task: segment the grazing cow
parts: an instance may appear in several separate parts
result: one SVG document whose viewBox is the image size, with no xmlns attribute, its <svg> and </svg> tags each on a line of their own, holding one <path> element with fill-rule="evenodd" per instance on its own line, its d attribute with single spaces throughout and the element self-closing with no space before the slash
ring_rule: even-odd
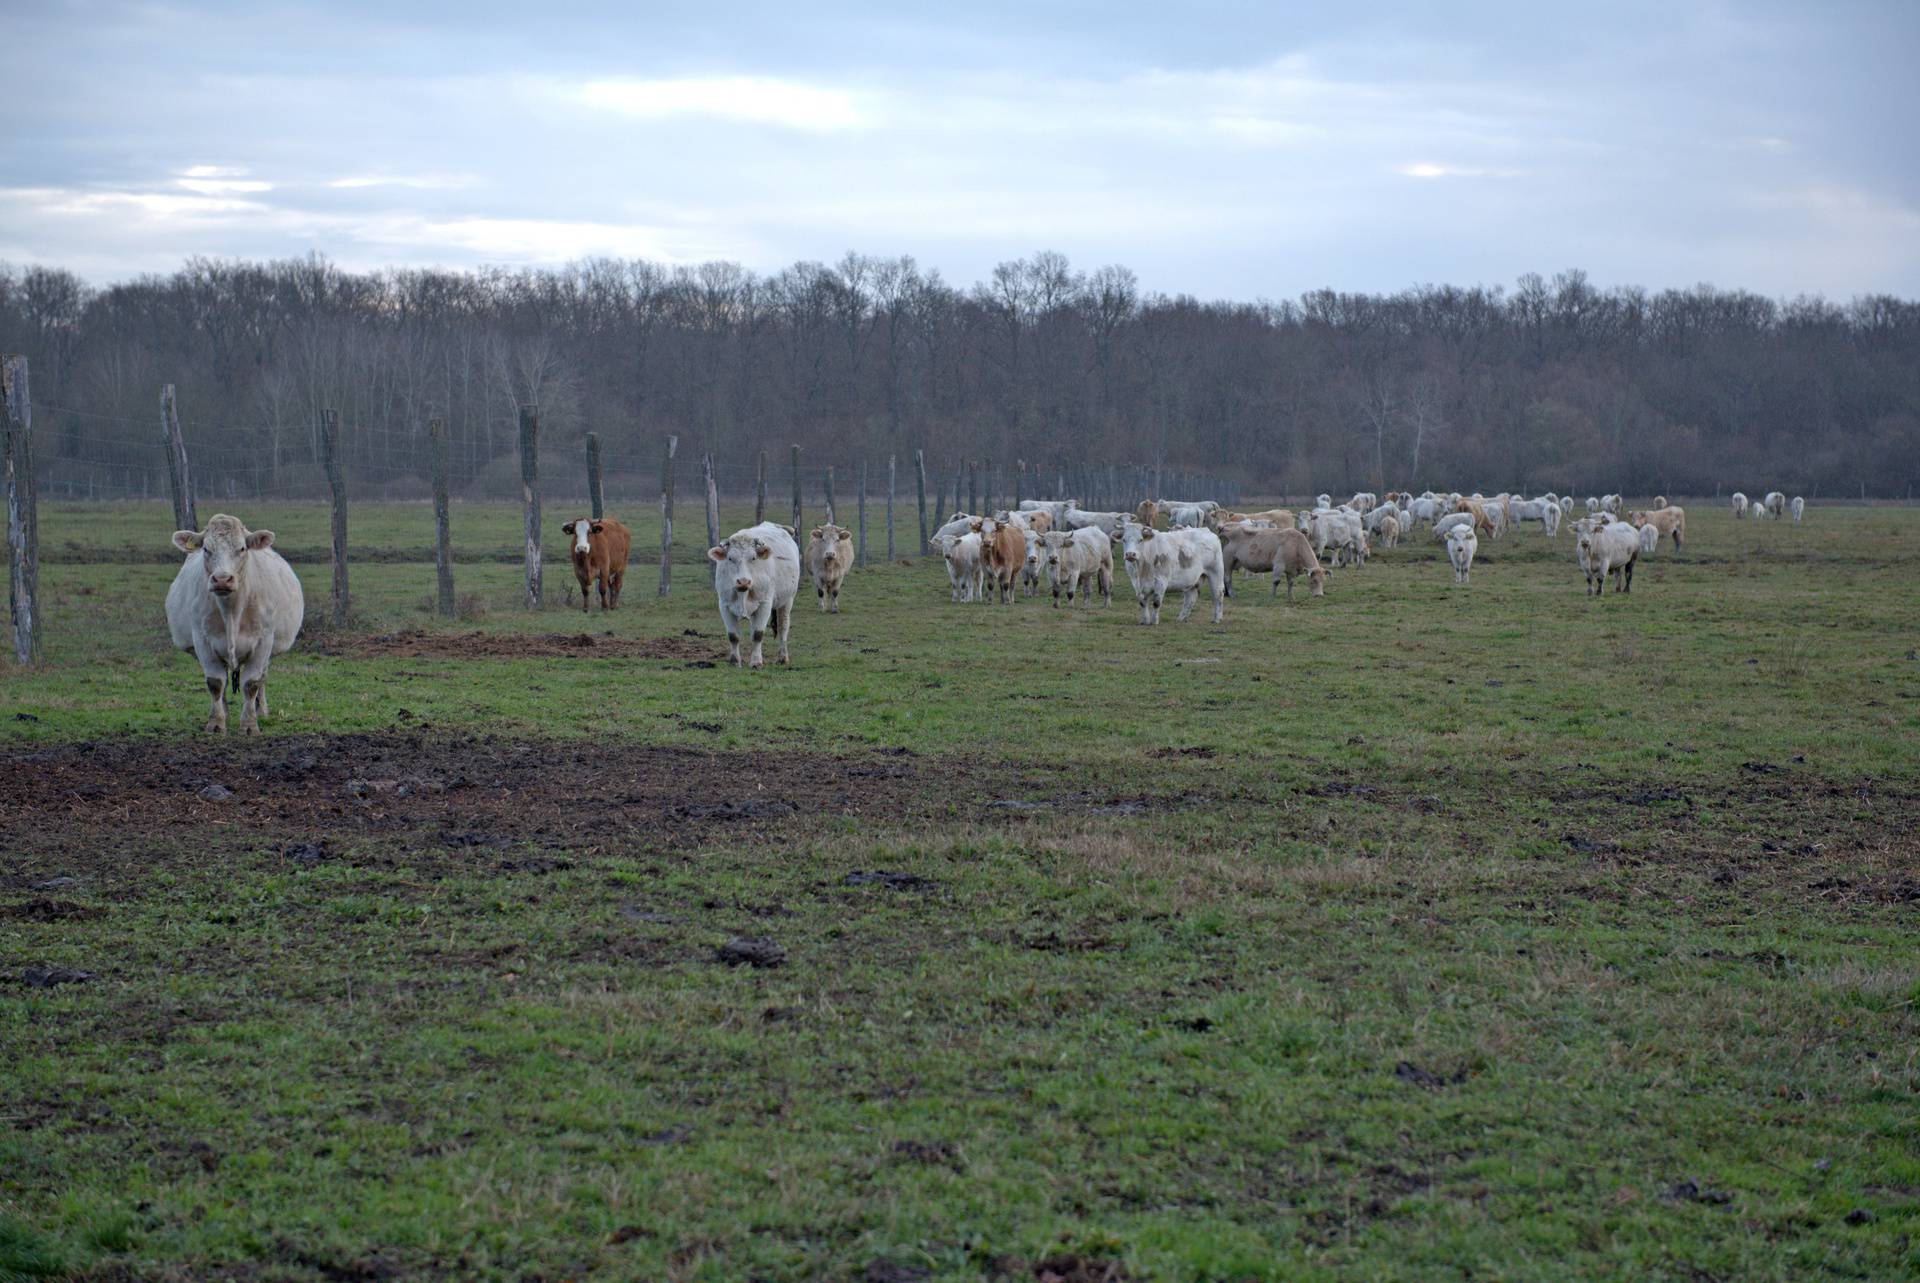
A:
<svg viewBox="0 0 1920 1283">
<path fill-rule="evenodd" d="M 1190 615 L 1202 581 L 1210 587 L 1214 608 L 1213 623 L 1223 622 L 1225 573 L 1219 537 L 1204 528 L 1159 532 L 1143 527 L 1135 538 L 1129 530 L 1125 559 L 1141 608 L 1141 624 L 1151 625 L 1159 623 L 1159 612 L 1169 590 L 1178 590 L 1184 595 L 1178 621 L 1185 621 Z"/>
<path fill-rule="evenodd" d="M 709 555 L 715 564 L 715 584 L 721 618 L 729 639 L 731 662 L 742 665 L 741 634 L 751 632 L 751 654 L 744 664 L 755 671 L 764 665 L 763 639 L 770 625 L 778 638 L 778 663 L 789 663 L 788 638 L 800 574 L 800 553 L 791 529 L 769 521 L 735 532 L 725 542 L 710 548 Z"/>
<path fill-rule="evenodd" d="M 1059 529 L 1063 527 L 1066 512 L 1078 508 L 1079 502 L 1076 498 L 1065 500 L 1023 500 L 1017 506 L 1021 512 L 1045 511 L 1050 516 L 1052 529 Z"/>
<path fill-rule="evenodd" d="M 982 519 L 981 517 L 958 512 L 953 515 L 933 533 L 929 542 L 935 547 L 940 547 L 943 539 L 949 536 L 963 536 L 974 528 L 972 524 Z"/>
<path fill-rule="evenodd" d="M 1456 501 L 1453 509 L 1455 513 L 1469 513 L 1473 519 L 1472 523 L 1477 533 L 1483 533 L 1491 537 L 1497 535 L 1497 530 L 1486 508 L 1480 501 L 1468 497 Z"/>
<path fill-rule="evenodd" d="M 1067 512 L 1063 525 L 1057 528 L 1069 531 L 1088 528 L 1098 529 L 1111 535 L 1122 529 L 1130 519 L 1129 514 L 1118 512 L 1095 512 L 1076 509 Z"/>
<path fill-rule="evenodd" d="M 1783 492 L 1775 490 L 1767 493 L 1762 501 L 1770 516 L 1778 520 L 1785 516 L 1787 500 Z"/>
<path fill-rule="evenodd" d="M 1659 534 L 1670 535 L 1676 554 L 1680 551 L 1685 539 L 1685 510 L 1679 507 L 1668 506 L 1650 511 L 1635 511 L 1628 514 L 1627 523 L 1639 528 L 1651 525 L 1656 531 L 1655 545 Z M 1654 545 L 1646 545 L 1644 551 L 1650 554 L 1654 551 Z"/>
<path fill-rule="evenodd" d="M 1269 596 L 1276 594 L 1281 577 L 1286 579 L 1288 601 L 1293 601 L 1293 586 L 1296 576 L 1305 575 L 1308 579 L 1312 596 L 1323 596 L 1328 572 L 1322 568 L 1306 535 L 1295 529 L 1281 529 L 1278 534 L 1272 574 L 1273 588 Z"/>
<path fill-rule="evenodd" d="M 1790 502 L 1789 508 L 1793 519 L 1797 523 L 1802 521 L 1806 505 L 1805 497 L 1795 496 Z"/>
<path fill-rule="evenodd" d="M 227 732 L 226 690 L 230 678 L 243 697 L 241 731 L 256 735 L 259 719 L 267 714 L 265 680 L 270 658 L 291 648 L 303 623 L 304 596 L 296 574 L 272 546 L 273 531 L 248 531 L 239 518 L 216 514 L 201 533 L 183 529 L 172 534 L 172 545 L 187 556 L 166 595 L 165 606 L 171 640 L 177 648 L 193 653 L 200 662 L 212 703 L 206 731 Z"/>
<path fill-rule="evenodd" d="M 838 600 L 843 582 L 855 559 L 851 531 L 830 523 L 813 528 L 805 557 L 805 564 L 816 585 L 816 593 L 821 611 L 838 612 Z"/>
<path fill-rule="evenodd" d="M 571 561 L 581 592 L 583 613 L 589 609 L 590 588 L 596 586 L 603 611 L 617 608 L 630 552 L 630 531 L 623 523 L 611 518 L 580 518 L 563 524 L 562 531 L 571 538 Z"/>
<path fill-rule="evenodd" d="M 1070 606 L 1077 593 L 1090 602 L 1097 588 L 1107 606 L 1112 601 L 1112 540 L 1100 531 L 1089 528 L 1070 532 L 1049 532 L 1041 537 L 1040 555 L 1044 558 L 1054 606 L 1058 608 L 1063 588 Z"/>
<path fill-rule="evenodd" d="M 1734 492 L 1730 500 L 1733 516 L 1737 519 L 1747 517 L 1749 506 L 1748 497 L 1742 492 Z"/>
<path fill-rule="evenodd" d="M 983 568 L 987 577 L 989 592 L 997 590 L 1000 604 L 1007 604 L 1014 600 L 1016 583 L 1026 559 L 1026 541 L 1023 532 L 1013 525 L 987 520 L 975 522 L 974 532 L 981 537 Z"/>
</svg>

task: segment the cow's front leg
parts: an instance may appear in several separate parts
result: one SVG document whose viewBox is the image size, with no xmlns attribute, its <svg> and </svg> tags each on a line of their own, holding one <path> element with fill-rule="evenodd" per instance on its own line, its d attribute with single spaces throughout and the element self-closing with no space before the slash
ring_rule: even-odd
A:
<svg viewBox="0 0 1920 1283">
<path fill-rule="evenodd" d="M 730 663 L 738 667 L 742 661 L 739 630 L 737 617 L 723 608 L 720 613 L 730 646 Z"/>
<path fill-rule="evenodd" d="M 225 658 L 216 653 L 209 638 L 196 641 L 195 655 L 200 663 L 211 700 L 210 714 L 204 731 L 225 734 L 227 728 L 226 689 L 229 673 Z"/>
<path fill-rule="evenodd" d="M 775 609 L 774 613 L 775 629 L 778 641 L 778 662 L 783 665 L 789 664 L 788 639 L 793 611 L 791 603 L 787 607 Z"/>
<path fill-rule="evenodd" d="M 771 603 L 754 610 L 750 620 L 752 648 L 747 665 L 751 670 L 757 670 L 764 666 L 764 657 L 763 642 L 772 613 Z"/>
</svg>

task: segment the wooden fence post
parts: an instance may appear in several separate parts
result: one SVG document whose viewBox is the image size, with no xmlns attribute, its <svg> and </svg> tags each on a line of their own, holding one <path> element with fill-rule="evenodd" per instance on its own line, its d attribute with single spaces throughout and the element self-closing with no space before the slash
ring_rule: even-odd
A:
<svg viewBox="0 0 1920 1283">
<path fill-rule="evenodd" d="M 600 440 L 596 432 L 589 432 L 586 437 L 587 471 L 591 517 L 598 521 L 604 517 L 604 510 Z"/>
<path fill-rule="evenodd" d="M 937 476 L 934 494 L 934 504 L 932 524 L 932 531 L 937 533 L 943 523 L 942 519 L 945 491 L 945 472 L 943 467 Z M 930 548 L 928 531 L 923 521 L 923 551 Z M 921 470 L 924 479 L 924 463 Z"/>
<path fill-rule="evenodd" d="M 1015 480 L 1013 502 L 1013 509 L 1017 511 L 1024 498 L 1024 494 L 1027 466 L 1025 461 L 1022 459 L 1017 461 L 1017 470 L 1015 474 Z"/>
<path fill-rule="evenodd" d="M 915 454 L 917 499 L 920 538 L 919 552 L 922 556 L 928 551 L 930 537 L 926 499 L 927 493 L 924 449 L 916 449 Z"/>
<path fill-rule="evenodd" d="M 14 651 L 18 664 L 38 665 L 42 657 L 40 613 L 37 608 L 37 504 L 33 460 L 29 359 L 22 354 L 0 357 L 0 400 L 4 400 L 4 480 L 9 546 L 9 599 Z"/>
<path fill-rule="evenodd" d="M 755 513 L 755 525 L 764 523 L 767 501 L 767 475 L 768 453 L 763 447 L 758 454 L 757 495 Z"/>
<path fill-rule="evenodd" d="M 714 469 L 714 460 L 711 452 L 707 452 L 703 459 L 703 467 L 708 547 L 718 546 L 719 541 L 719 524 L 717 490 Z"/>
<path fill-rule="evenodd" d="M 961 487 L 966 466 L 964 462 L 956 466 L 953 500 L 953 513 L 957 514 L 963 511 L 961 504 Z M 969 516 L 978 516 L 978 513 L 970 509 L 964 509 Z"/>
<path fill-rule="evenodd" d="M 792 530 L 797 541 L 802 522 L 802 493 L 800 471 L 800 447 L 795 443 L 790 449 L 790 457 L 792 492 Z"/>
<path fill-rule="evenodd" d="M 864 459 L 860 463 L 858 492 L 857 515 L 858 534 L 857 539 L 857 563 L 860 568 L 866 568 L 868 564 L 867 545 L 867 511 L 868 465 Z"/>
<path fill-rule="evenodd" d="M 675 482 L 674 461 L 677 450 L 677 435 L 670 434 L 664 448 L 661 471 L 662 538 L 658 595 L 664 597 L 670 593 L 673 508 Z"/>
<path fill-rule="evenodd" d="M 886 504 L 887 550 L 887 560 L 891 565 L 896 559 L 894 525 L 895 490 L 897 477 L 897 454 L 890 453 L 889 462 Z"/>
<path fill-rule="evenodd" d="M 437 607 L 441 615 L 451 618 L 455 613 L 455 598 L 450 535 L 449 490 L 449 447 L 443 420 L 437 417 L 430 420 L 429 429 L 431 456 L 433 499 L 436 533 Z"/>
<path fill-rule="evenodd" d="M 538 411 L 533 405 L 522 405 L 519 411 L 519 439 L 521 462 L 524 520 L 525 604 L 528 609 L 538 610 L 542 608 L 541 497 L 538 478 Z"/>
<path fill-rule="evenodd" d="M 166 455 L 176 528 L 199 531 L 194 491 L 188 465 L 188 460 L 177 416 L 174 384 L 164 384 L 161 394 L 162 439 Z"/>
<path fill-rule="evenodd" d="M 345 626 L 348 617 L 350 604 L 347 551 L 347 515 L 345 490 L 339 455 L 338 432 L 338 412 L 334 409 L 322 409 L 320 441 L 323 467 L 328 484 L 331 503 L 332 575 L 332 601 L 335 626 Z"/>
<path fill-rule="evenodd" d="M 834 469 L 830 464 L 826 469 L 824 485 L 825 489 L 826 521 L 831 525 L 835 520 Z"/>
<path fill-rule="evenodd" d="M 966 511 L 971 515 L 980 515 L 978 504 L 979 493 L 978 488 L 979 478 L 977 461 L 966 461 L 968 505 Z"/>
</svg>

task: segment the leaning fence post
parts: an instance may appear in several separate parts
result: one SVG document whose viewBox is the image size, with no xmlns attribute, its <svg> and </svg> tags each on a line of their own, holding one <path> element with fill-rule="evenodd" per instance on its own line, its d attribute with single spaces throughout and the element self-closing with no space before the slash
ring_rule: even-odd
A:
<svg viewBox="0 0 1920 1283">
<path fill-rule="evenodd" d="M 678 437 L 670 433 L 664 449 L 661 470 L 662 538 L 658 595 L 664 597 L 670 593 L 670 579 L 674 490 L 675 483 L 674 466 Z"/>
<path fill-rule="evenodd" d="M 934 504 L 932 529 L 935 533 L 941 528 L 945 491 L 945 473 L 944 466 L 937 476 L 934 494 Z M 927 528 L 923 520 L 922 536 L 923 540 L 923 550 L 930 547 L 927 541 L 929 537 Z M 924 480 L 924 463 L 922 463 L 922 477 Z"/>
<path fill-rule="evenodd" d="M 792 489 L 792 521 L 791 528 L 797 540 L 802 522 L 802 494 L 800 472 L 800 447 L 795 444 L 790 447 L 790 458 Z"/>
<path fill-rule="evenodd" d="M 755 525 L 764 523 L 767 500 L 767 475 L 768 453 L 763 447 L 758 453 L 758 463 L 755 518 Z"/>
<path fill-rule="evenodd" d="M 917 499 L 920 539 L 919 550 L 922 555 L 928 551 L 930 534 L 928 525 L 926 471 L 924 449 L 916 449 L 915 454 Z M 936 495 L 936 508 L 939 503 Z"/>
<path fill-rule="evenodd" d="M 331 503 L 332 575 L 332 600 L 335 626 L 345 626 L 349 612 L 350 600 L 348 577 L 346 495 L 339 457 L 338 438 L 338 412 L 334 409 L 322 409 L 320 441 L 323 467 L 328 484 Z"/>
<path fill-rule="evenodd" d="M 591 518 L 598 521 L 604 517 L 604 511 L 600 441 L 597 432 L 588 432 L 586 437 L 587 471 Z"/>
<path fill-rule="evenodd" d="M 164 384 L 161 394 L 162 439 L 166 455 L 176 528 L 199 531 L 195 499 L 186 453 L 177 415 L 174 384 Z"/>
<path fill-rule="evenodd" d="M 29 666 L 41 662 L 41 625 L 37 602 L 37 505 L 33 462 L 29 359 L 23 355 L 9 355 L 0 360 L 0 397 L 4 402 L 4 481 L 9 547 L 9 598 L 14 652 L 18 663 Z"/>
<path fill-rule="evenodd" d="M 890 564 L 895 560 L 894 510 L 897 467 L 897 454 L 890 454 L 889 463 L 886 503 L 887 559 Z"/>
<path fill-rule="evenodd" d="M 537 610 L 542 607 L 541 502 L 538 475 L 538 411 L 533 405 L 522 405 L 519 412 L 519 437 L 523 491 L 524 526 L 525 602 L 527 608 Z"/>
<path fill-rule="evenodd" d="M 868 465 L 864 459 L 860 463 L 857 514 L 858 519 L 857 560 L 859 567 L 864 568 L 868 565 L 867 546 L 867 513 Z"/>
<path fill-rule="evenodd" d="M 714 470 L 714 462 L 712 452 L 707 452 L 703 459 L 706 519 L 708 536 L 708 548 L 719 544 L 717 491 Z"/>
<path fill-rule="evenodd" d="M 433 501 L 436 531 L 437 607 L 441 616 L 452 617 L 456 611 L 450 539 L 449 490 L 449 449 L 444 423 L 437 417 L 430 420 L 429 431 L 431 454 Z"/>
</svg>

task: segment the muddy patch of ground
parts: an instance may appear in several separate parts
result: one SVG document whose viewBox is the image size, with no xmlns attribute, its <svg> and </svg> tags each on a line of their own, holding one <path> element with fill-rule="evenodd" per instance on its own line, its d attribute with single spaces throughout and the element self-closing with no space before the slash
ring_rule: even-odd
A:
<svg viewBox="0 0 1920 1283">
<path fill-rule="evenodd" d="M 778 842 L 821 816 L 908 824 L 955 818 L 965 796 L 979 793 L 976 768 L 966 762 L 887 757 L 887 772 L 849 780 L 875 760 L 863 754 L 709 752 L 676 747 L 624 746 L 599 753 L 590 771 L 555 769 L 569 754 L 553 742 L 474 735 L 353 734 L 257 740 L 124 739 L 60 745 L 0 755 L 0 844 L 15 856 L 0 885 L 21 898 L 0 913 L 39 920 L 98 911 L 31 888 L 55 875 L 117 881 L 151 852 L 184 846 L 207 850 L 264 850 L 294 869 L 348 858 L 359 840 L 397 839 L 418 857 L 468 863 L 478 854 L 509 872 L 547 872 L 533 853 L 642 845 L 668 850 L 715 841 Z M 215 783 L 231 796 L 209 796 Z"/>
<path fill-rule="evenodd" d="M 354 658 L 518 659 L 533 658 L 629 658 L 667 660 L 725 660 L 727 650 L 716 642 L 697 637 L 677 636 L 646 638 L 620 638 L 608 632 L 520 634 L 474 630 L 460 633 L 442 633 L 413 629 L 370 635 L 331 634 L 314 639 L 315 653 Z"/>
</svg>

